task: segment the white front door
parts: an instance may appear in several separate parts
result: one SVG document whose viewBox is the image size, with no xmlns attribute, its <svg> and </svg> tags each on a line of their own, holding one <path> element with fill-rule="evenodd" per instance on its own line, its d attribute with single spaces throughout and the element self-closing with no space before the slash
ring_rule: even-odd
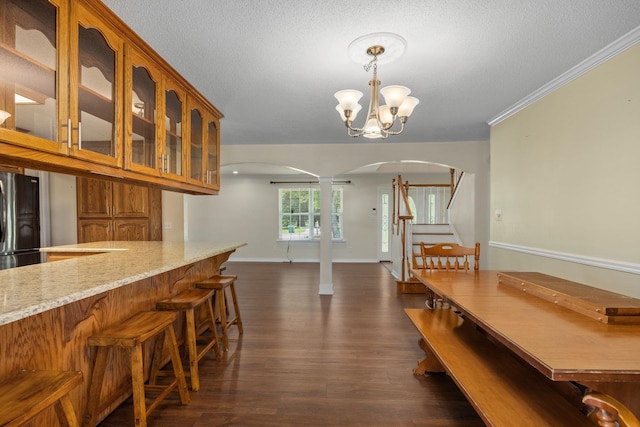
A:
<svg viewBox="0 0 640 427">
<path fill-rule="evenodd" d="M 392 257 L 392 223 L 392 191 L 391 187 L 378 187 L 378 194 L 377 218 L 378 240 L 378 261 L 391 261 Z"/>
</svg>

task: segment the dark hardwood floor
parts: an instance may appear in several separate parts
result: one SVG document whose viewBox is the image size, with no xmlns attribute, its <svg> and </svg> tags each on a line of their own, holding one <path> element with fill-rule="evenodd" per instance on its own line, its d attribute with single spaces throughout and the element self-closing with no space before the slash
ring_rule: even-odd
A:
<svg viewBox="0 0 640 427">
<path fill-rule="evenodd" d="M 150 415 L 149 427 L 263 426 L 484 426 L 481 420 L 450 378 L 443 374 L 415 377 L 411 372 L 423 354 L 417 344 L 419 336 L 402 310 L 406 307 L 423 307 L 425 297 L 421 295 L 397 294 L 393 277 L 382 264 L 335 264 L 333 271 L 334 296 L 318 296 L 319 265 L 311 263 L 228 263 L 225 274 L 238 274 L 236 285 L 245 332 L 240 338 L 235 327 L 230 334 L 230 349 L 219 362 L 211 355 L 201 361 L 201 390 L 191 393 L 191 404 L 182 407 L 175 398 L 166 401 Z M 132 405 L 129 399 L 102 423 L 102 427 L 133 426 Z"/>
</svg>

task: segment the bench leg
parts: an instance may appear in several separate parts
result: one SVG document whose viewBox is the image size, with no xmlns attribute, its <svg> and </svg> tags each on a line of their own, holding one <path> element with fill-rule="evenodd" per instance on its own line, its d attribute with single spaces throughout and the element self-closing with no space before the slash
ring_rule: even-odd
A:
<svg viewBox="0 0 640 427">
<path fill-rule="evenodd" d="M 440 373 L 445 372 L 443 367 L 429 348 L 425 340 L 421 338 L 419 342 L 419 346 L 425 353 L 425 358 L 419 361 L 417 367 L 413 371 L 413 375 L 424 375 L 427 373 Z"/>
</svg>

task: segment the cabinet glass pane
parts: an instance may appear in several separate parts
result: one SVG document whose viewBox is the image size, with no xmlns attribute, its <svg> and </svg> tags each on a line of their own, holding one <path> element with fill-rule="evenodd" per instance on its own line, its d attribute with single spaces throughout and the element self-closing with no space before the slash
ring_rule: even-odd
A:
<svg viewBox="0 0 640 427">
<path fill-rule="evenodd" d="M 57 142 L 57 103 L 56 94 L 58 53 L 56 44 L 57 8 L 46 0 L 0 0 L 0 27 L 0 113 L 10 114 L 3 126 L 20 132 Z"/>
<path fill-rule="evenodd" d="M 208 123 L 207 144 L 207 183 L 212 184 L 217 184 L 217 173 L 218 165 L 217 150 L 218 146 L 217 135 L 217 128 L 215 122 L 212 121 Z"/>
<path fill-rule="evenodd" d="M 113 157 L 116 155 L 115 150 L 115 74 L 116 54 L 99 31 L 79 25 L 79 69 L 78 108 L 81 127 L 78 138 L 80 150 L 87 150 Z"/>
<path fill-rule="evenodd" d="M 165 120 L 166 140 L 166 158 L 165 171 L 173 174 L 182 175 L 182 102 L 174 90 L 166 91 L 166 116 Z"/>
<path fill-rule="evenodd" d="M 156 169 L 156 85 L 146 69 L 147 68 L 132 66 L 132 104 L 131 108 L 132 114 L 132 137 L 131 146 L 133 163 Z"/>
<path fill-rule="evenodd" d="M 202 116 L 198 109 L 191 109 L 191 130 L 190 153 L 190 178 L 197 180 L 202 181 L 203 144 L 202 126 L 203 122 Z"/>
</svg>

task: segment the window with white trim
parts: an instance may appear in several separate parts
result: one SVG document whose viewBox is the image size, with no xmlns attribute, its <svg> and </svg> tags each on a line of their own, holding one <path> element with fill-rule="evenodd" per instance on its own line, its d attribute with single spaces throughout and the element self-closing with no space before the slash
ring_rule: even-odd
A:
<svg viewBox="0 0 640 427">
<path fill-rule="evenodd" d="M 320 188 L 279 188 L 279 240 L 316 240 L 320 238 Z M 331 225 L 332 239 L 340 241 L 343 237 L 343 192 L 341 187 L 333 186 L 331 200 Z"/>
</svg>

